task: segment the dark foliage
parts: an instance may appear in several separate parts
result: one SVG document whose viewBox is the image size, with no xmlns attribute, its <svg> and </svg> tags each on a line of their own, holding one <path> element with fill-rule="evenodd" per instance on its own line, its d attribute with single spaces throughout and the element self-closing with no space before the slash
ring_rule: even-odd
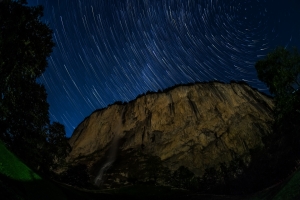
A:
<svg viewBox="0 0 300 200">
<path fill-rule="evenodd" d="M 183 166 L 180 166 L 177 170 L 173 172 L 172 177 L 172 182 L 171 182 L 173 186 L 180 188 L 191 189 L 194 185 L 193 179 L 195 179 L 194 176 L 194 174 L 187 168 Z"/>
<path fill-rule="evenodd" d="M 270 53 L 262 60 L 258 61 L 255 66 L 258 74 L 258 78 L 265 83 L 269 87 L 270 93 L 274 95 L 275 105 L 275 109 L 274 113 L 275 121 L 273 125 L 273 134 L 269 135 L 264 138 L 265 148 L 254 154 L 254 161 L 250 166 L 248 172 L 253 175 L 264 186 L 277 183 L 288 175 L 295 167 L 300 157 L 300 93 L 299 89 L 300 85 L 300 55 L 296 49 L 290 51 L 282 47 L 279 47 Z M 259 174 L 259 172 L 264 172 L 264 174 Z"/>
<path fill-rule="evenodd" d="M 210 168 L 206 169 L 204 174 L 201 178 L 192 176 L 192 173 L 186 170 L 180 169 L 182 172 L 180 173 L 184 176 L 180 179 L 189 181 L 184 185 L 189 186 L 185 189 L 188 189 L 199 193 L 212 194 L 242 194 L 248 191 L 248 181 L 244 177 L 244 172 L 246 168 L 244 161 L 240 158 L 236 158 L 227 164 L 221 162 L 218 169 L 214 168 Z"/>
<path fill-rule="evenodd" d="M 52 167 L 55 168 L 60 164 L 65 161 L 64 158 L 68 155 L 71 150 L 71 146 L 69 144 L 65 134 L 65 127 L 61 124 L 57 122 L 53 122 L 49 127 L 49 131 L 47 136 L 48 148 L 48 153 L 51 158 L 52 161 L 53 161 Z M 52 163 L 50 161 L 47 163 Z"/>
<path fill-rule="evenodd" d="M 146 183 L 144 182 L 152 183 L 156 183 L 158 178 L 162 178 L 162 176 L 167 175 L 169 175 L 163 173 L 165 169 L 162 165 L 162 163 L 159 157 L 153 156 L 149 156 L 144 154 L 140 154 L 140 156 L 142 156 L 144 161 L 139 163 L 137 159 L 133 162 L 132 162 L 129 168 L 128 175 L 128 181 L 132 183 Z"/>
<path fill-rule="evenodd" d="M 52 30 L 40 20 L 43 14 L 43 6 L 32 7 L 28 7 L 25 0 L 2 0 L 0 3 L 0 139 L 4 141 L 8 147 L 28 165 L 34 169 L 38 169 L 42 171 L 47 171 L 53 164 L 53 152 L 58 153 L 58 150 L 53 150 L 55 144 L 50 142 L 55 137 L 62 138 L 65 132 L 61 129 L 59 134 L 53 131 L 53 126 L 57 126 L 57 124 L 50 125 L 48 109 L 47 96 L 44 86 L 36 82 L 37 78 L 40 77 L 47 67 L 47 58 L 50 54 L 54 45 L 52 38 Z M 60 152 L 60 156 L 65 154 Z"/>
<path fill-rule="evenodd" d="M 13 143 L 16 144 L 14 148 L 15 152 L 22 152 L 22 147 L 34 144 L 38 144 L 36 140 L 39 135 L 45 134 L 45 126 L 49 122 L 48 111 L 49 104 L 46 101 L 47 95 L 44 87 L 35 81 L 44 71 L 47 65 L 46 57 L 50 55 L 53 46 L 52 37 L 52 31 L 44 24 L 39 21 L 42 14 L 42 7 L 34 7 L 32 8 L 24 6 L 24 1 L 15 1 L 5 0 L 0 3 L 0 71 L 0 89 L 1 97 L 0 101 L 1 131 L 1 138 L 10 145 Z M 23 144 L 24 138 L 27 138 L 27 144 Z"/>
<path fill-rule="evenodd" d="M 264 59 L 258 61 L 255 66 L 258 74 L 258 78 L 265 83 L 266 83 L 269 88 L 270 93 L 273 94 L 279 98 L 281 98 L 287 94 L 291 94 L 295 91 L 299 89 L 300 83 L 300 79 L 299 75 L 300 71 L 300 56 L 296 48 L 290 51 L 282 47 L 278 47 L 273 51 L 268 54 Z"/>
<path fill-rule="evenodd" d="M 88 170 L 86 165 L 82 164 L 78 164 L 74 166 L 71 166 L 64 172 L 59 176 L 59 180 L 70 185 L 79 187 L 83 188 L 87 188 L 90 187 L 90 178 L 88 174 Z"/>
</svg>

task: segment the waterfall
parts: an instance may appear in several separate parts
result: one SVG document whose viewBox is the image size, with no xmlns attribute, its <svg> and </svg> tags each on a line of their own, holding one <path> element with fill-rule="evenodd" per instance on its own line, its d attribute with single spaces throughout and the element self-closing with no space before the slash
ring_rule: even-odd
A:
<svg viewBox="0 0 300 200">
<path fill-rule="evenodd" d="M 122 121 L 120 118 L 117 122 L 113 132 L 114 136 L 112 141 L 111 146 L 109 150 L 108 157 L 106 161 L 99 171 L 94 181 L 95 185 L 100 186 L 103 182 L 103 176 L 105 172 L 109 169 L 114 162 L 116 158 L 117 154 L 118 147 L 118 143 L 122 132 Z M 124 106 L 122 112 L 120 116 L 123 116 Z"/>
<path fill-rule="evenodd" d="M 103 178 L 102 180 L 104 174 L 111 166 L 115 160 L 116 158 L 118 147 L 118 142 L 119 138 L 118 135 L 115 135 L 112 142 L 109 152 L 108 157 L 106 161 L 99 171 L 99 172 L 95 179 L 95 185 L 96 185 L 100 186 L 103 182 Z"/>
</svg>

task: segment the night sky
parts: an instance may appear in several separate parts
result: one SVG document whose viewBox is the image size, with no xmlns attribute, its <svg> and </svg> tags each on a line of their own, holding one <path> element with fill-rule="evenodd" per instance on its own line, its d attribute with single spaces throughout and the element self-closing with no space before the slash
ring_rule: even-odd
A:
<svg viewBox="0 0 300 200">
<path fill-rule="evenodd" d="M 104 107 L 117 101 L 129 101 L 133 99 L 139 94 L 166 88 L 178 84 L 216 80 L 226 82 L 233 80 L 243 80 L 263 92 L 267 92 L 266 86 L 258 80 L 254 65 L 257 60 L 263 58 L 266 54 L 279 45 L 289 48 L 295 46 L 300 50 L 300 0 L 168 0 L 32 0 L 28 0 L 30 6 L 40 4 L 44 6 L 44 16 L 42 20 L 47 23 L 53 31 L 53 39 L 56 45 L 51 55 L 48 59 L 48 68 L 40 79 L 47 89 L 51 120 L 65 124 L 67 136 L 71 136 L 74 129 L 81 121 L 95 110 Z"/>
</svg>

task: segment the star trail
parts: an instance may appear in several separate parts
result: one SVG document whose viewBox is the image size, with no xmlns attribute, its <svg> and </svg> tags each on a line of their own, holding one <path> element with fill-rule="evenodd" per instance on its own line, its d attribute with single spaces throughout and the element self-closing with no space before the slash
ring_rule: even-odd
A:
<svg viewBox="0 0 300 200">
<path fill-rule="evenodd" d="M 266 86 L 258 80 L 254 66 L 255 62 L 263 57 L 270 51 L 279 45 L 286 47 L 300 47 L 300 2 L 296 0 L 283 1 L 277 0 L 171 0 L 65 0 L 28 0 L 30 6 L 40 4 L 44 6 L 44 16 L 42 20 L 49 25 L 53 32 L 53 39 L 55 46 L 51 55 L 48 59 L 48 68 L 39 80 L 46 86 L 50 108 L 50 119 L 65 124 L 67 136 L 71 135 L 74 129 L 81 121 L 95 110 L 104 107 L 117 101 L 130 101 L 140 94 L 150 91 L 162 90 L 176 84 L 216 80 L 226 82 L 231 80 L 246 81 L 252 86 L 262 91 L 267 92 Z"/>
</svg>

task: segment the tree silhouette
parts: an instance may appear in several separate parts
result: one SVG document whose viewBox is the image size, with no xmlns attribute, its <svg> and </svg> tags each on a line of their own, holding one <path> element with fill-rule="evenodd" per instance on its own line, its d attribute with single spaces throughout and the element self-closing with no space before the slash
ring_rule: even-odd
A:
<svg viewBox="0 0 300 200">
<path fill-rule="evenodd" d="M 44 86 L 36 81 L 38 77 L 40 77 L 47 67 L 47 58 L 50 54 L 54 45 L 52 38 L 52 30 L 40 20 L 43 14 L 43 6 L 30 7 L 26 6 L 26 0 L 2 0 L 0 3 L 0 139 L 4 141 L 9 148 L 31 167 L 40 168 L 43 162 L 49 155 L 48 149 L 50 144 L 48 137 L 52 133 L 49 129 L 50 124 L 48 111 L 47 94 Z"/>
<path fill-rule="evenodd" d="M 298 96 L 300 84 L 300 55 L 295 47 L 291 52 L 282 47 L 278 47 L 273 51 L 268 54 L 264 59 L 257 62 L 255 66 L 259 79 L 265 83 L 269 88 L 270 93 L 274 95 L 275 99 L 276 107 L 276 117 L 279 119 L 283 117 L 287 113 L 293 110 L 293 106 L 298 100 L 299 102 Z"/>
<path fill-rule="evenodd" d="M 274 111 L 275 120 L 273 128 L 274 133 L 267 138 L 266 143 L 267 155 L 269 155 L 268 163 L 273 167 L 267 170 L 273 177 L 284 178 L 296 164 L 297 159 L 300 159 L 300 101 L 300 55 L 296 48 L 290 51 L 282 47 L 278 47 L 267 55 L 264 59 L 257 62 L 255 66 L 258 74 L 258 78 L 265 83 L 269 87 L 270 93 L 274 95 L 275 105 L 275 113 Z"/>
</svg>

